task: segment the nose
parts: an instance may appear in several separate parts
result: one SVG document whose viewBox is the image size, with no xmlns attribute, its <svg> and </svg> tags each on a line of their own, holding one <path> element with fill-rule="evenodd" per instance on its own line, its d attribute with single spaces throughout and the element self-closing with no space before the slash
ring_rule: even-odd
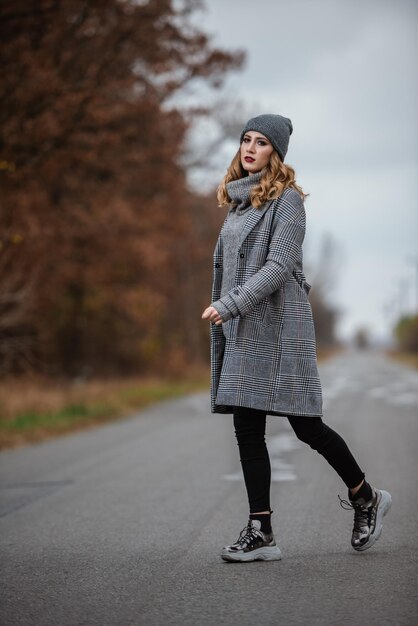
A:
<svg viewBox="0 0 418 626">
<path fill-rule="evenodd" d="M 255 141 L 251 141 L 248 145 L 247 143 L 247 152 L 251 152 L 253 153 L 255 152 L 255 148 L 256 146 Z"/>
</svg>

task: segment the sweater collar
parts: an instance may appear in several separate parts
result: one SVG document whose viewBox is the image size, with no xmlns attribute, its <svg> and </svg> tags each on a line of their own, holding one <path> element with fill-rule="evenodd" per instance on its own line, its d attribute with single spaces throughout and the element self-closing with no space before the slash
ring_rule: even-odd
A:
<svg viewBox="0 0 418 626">
<path fill-rule="evenodd" d="M 251 206 L 250 193 L 253 187 L 257 185 L 260 181 L 262 176 L 262 172 L 258 172 L 250 176 L 249 175 L 239 179 L 231 181 L 226 184 L 226 189 L 231 201 L 235 206 L 230 209 L 238 213 L 242 213 L 248 210 Z"/>
</svg>

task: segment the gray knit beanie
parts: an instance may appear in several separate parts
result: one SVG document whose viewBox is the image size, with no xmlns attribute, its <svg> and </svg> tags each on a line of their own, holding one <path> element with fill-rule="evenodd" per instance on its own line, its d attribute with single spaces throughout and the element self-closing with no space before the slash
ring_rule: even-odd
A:
<svg viewBox="0 0 418 626">
<path fill-rule="evenodd" d="M 259 132 L 269 139 L 275 149 L 283 162 L 288 149 L 289 139 L 293 131 L 292 123 L 290 119 L 277 114 L 264 114 L 250 119 L 245 126 L 241 134 L 240 143 L 241 144 L 245 134 L 249 131 L 255 131 Z"/>
</svg>

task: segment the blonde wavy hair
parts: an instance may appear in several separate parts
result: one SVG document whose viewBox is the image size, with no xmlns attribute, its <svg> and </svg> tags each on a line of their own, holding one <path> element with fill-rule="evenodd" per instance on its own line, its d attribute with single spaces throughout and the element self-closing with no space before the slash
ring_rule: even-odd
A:
<svg viewBox="0 0 418 626">
<path fill-rule="evenodd" d="M 304 200 L 309 194 L 305 194 L 295 180 L 295 170 L 289 165 L 282 162 L 277 152 L 273 150 L 268 164 L 263 168 L 260 182 L 251 190 L 250 197 L 252 206 L 258 208 L 267 202 L 280 196 L 286 188 L 290 187 L 296 190 Z M 217 190 L 217 199 L 220 207 L 227 205 L 234 206 L 227 192 L 226 185 L 228 182 L 242 178 L 248 175 L 241 164 L 240 149 L 239 149 L 231 162 L 226 174 L 220 184 Z"/>
</svg>

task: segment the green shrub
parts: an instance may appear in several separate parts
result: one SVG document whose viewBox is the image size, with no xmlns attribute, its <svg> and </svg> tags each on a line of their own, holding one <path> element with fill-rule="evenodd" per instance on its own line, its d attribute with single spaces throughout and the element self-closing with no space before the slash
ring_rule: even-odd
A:
<svg viewBox="0 0 418 626">
<path fill-rule="evenodd" d="M 398 342 L 400 349 L 407 352 L 418 353 L 418 315 L 411 316 L 402 316 L 397 323 L 394 329 L 394 334 Z"/>
</svg>

